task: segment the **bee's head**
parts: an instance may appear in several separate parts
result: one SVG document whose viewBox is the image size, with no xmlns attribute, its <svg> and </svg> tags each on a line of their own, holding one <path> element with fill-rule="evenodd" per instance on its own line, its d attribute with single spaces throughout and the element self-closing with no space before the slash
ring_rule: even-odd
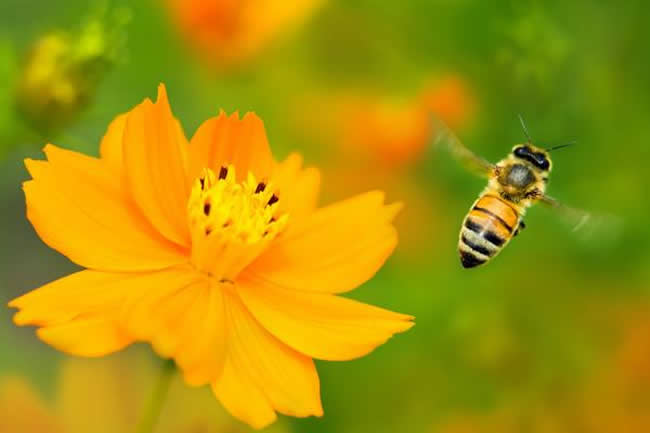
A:
<svg viewBox="0 0 650 433">
<path fill-rule="evenodd" d="M 551 170 L 551 160 L 548 151 L 544 149 L 536 147 L 529 143 L 525 144 L 519 144 L 513 147 L 512 152 L 515 158 L 528 162 L 541 171 L 548 172 Z"/>
</svg>

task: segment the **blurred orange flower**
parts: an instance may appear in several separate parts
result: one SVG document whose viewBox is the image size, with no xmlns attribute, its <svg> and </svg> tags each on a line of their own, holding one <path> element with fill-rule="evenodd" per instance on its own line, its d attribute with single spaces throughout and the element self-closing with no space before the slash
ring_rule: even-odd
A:
<svg viewBox="0 0 650 433">
<path fill-rule="evenodd" d="M 341 103 L 339 111 L 340 138 L 339 142 L 345 152 L 356 152 L 377 161 L 386 166 L 399 166 L 413 162 L 422 154 L 431 135 L 431 120 L 430 113 L 416 101 L 407 103 L 369 98 L 348 98 Z"/>
<path fill-rule="evenodd" d="M 233 64 L 250 58 L 283 33 L 287 33 L 314 12 L 325 0 L 272 1 L 268 0 L 166 0 L 173 20 L 183 34 L 207 60 L 223 65 Z"/>
<path fill-rule="evenodd" d="M 100 360 L 67 359 L 62 365 L 56 384 L 53 402 L 46 402 L 22 377 L 7 377 L 0 380 L 0 433 L 109 433 L 133 431 L 144 405 L 147 391 L 154 383 L 153 364 L 149 358 L 142 353 L 131 353 Z M 191 390 L 183 385 L 181 380 L 174 380 L 171 385 L 170 394 L 161 418 L 155 431 L 159 433 L 233 433 L 249 431 L 247 427 L 238 423 L 224 413 L 215 410 L 213 398 L 207 390 Z M 286 426 L 279 422 L 272 429 L 274 433 L 283 433 L 287 431 Z"/>
<path fill-rule="evenodd" d="M 347 360 L 365 355 L 396 333 L 410 329 L 413 318 L 338 296 L 369 280 L 391 254 L 398 240 L 391 222 L 402 205 L 384 205 L 384 194 L 376 190 L 316 210 L 320 176 L 315 168 L 302 168 L 301 158 L 295 153 L 279 164 L 272 158 L 262 121 L 251 112 L 242 118 L 222 114 L 203 123 L 188 143 L 168 104 L 165 88 L 160 85 L 157 103 L 147 100 L 114 120 L 102 142 L 100 160 L 49 145 L 44 149 L 48 161 L 25 161 L 33 179 L 24 184 L 28 217 L 45 243 L 87 269 L 67 276 L 10 302 L 18 311 L 14 317 L 15 324 L 39 326 L 38 337 L 61 351 L 82 356 L 103 356 L 137 341 L 149 341 L 161 356 L 175 359 L 189 385 L 210 384 L 217 398 L 235 416 L 258 428 L 275 421 L 276 411 L 298 417 L 322 414 L 318 377 L 312 359 Z"/>
<path fill-rule="evenodd" d="M 370 91 L 349 91 L 326 95 L 320 94 L 312 95 L 298 101 L 291 117 L 292 126 L 307 140 L 317 140 L 323 144 L 337 143 L 338 147 L 332 152 L 331 164 L 326 169 L 330 179 L 325 192 L 337 198 L 344 194 L 367 189 L 370 184 L 381 188 L 392 194 L 407 198 L 409 204 L 396 222 L 400 235 L 401 253 L 407 253 L 409 261 L 431 261 L 432 255 L 439 254 L 440 250 L 431 242 L 423 242 L 423 239 L 434 239 L 437 233 L 453 228 L 445 226 L 448 222 L 441 216 L 446 198 L 441 191 L 436 191 L 432 185 L 423 186 L 408 173 L 418 161 L 424 157 L 431 142 L 433 131 L 432 115 L 438 116 L 453 128 L 465 127 L 473 118 L 476 103 L 474 96 L 465 80 L 456 74 L 431 81 L 414 95 L 406 99 L 386 96 Z M 312 112 L 320 112 L 321 116 L 312 116 Z M 304 110 L 305 105 L 313 108 L 308 111 Z"/>
<path fill-rule="evenodd" d="M 31 388 L 25 381 L 18 377 L 6 377 L 0 380 L 0 433 L 60 433 L 64 431 L 59 421 L 49 410 L 39 396 L 35 394 Z"/>
<path fill-rule="evenodd" d="M 640 310 L 636 305 L 632 311 L 626 311 L 626 317 L 619 318 L 618 322 L 626 322 L 623 328 L 620 344 L 610 362 L 606 363 L 586 392 L 583 407 L 584 419 L 589 431 L 597 433 L 609 433 L 626 431 L 635 432 L 650 431 L 650 320 L 648 320 L 648 309 Z"/>
<path fill-rule="evenodd" d="M 421 104 L 431 112 L 436 113 L 451 129 L 456 129 L 466 125 L 473 118 L 476 108 L 476 99 L 465 80 L 457 75 L 450 75 L 437 80 L 432 81 L 429 85 L 425 86 L 420 95 Z"/>
<path fill-rule="evenodd" d="M 452 128 L 458 128 L 466 125 L 473 116 L 475 103 L 474 98 L 464 81 L 459 76 L 449 76 L 427 85 L 413 98 L 406 100 L 396 100 L 377 95 L 339 97 L 338 108 L 334 110 L 337 115 L 335 130 L 339 131 L 340 137 L 338 141 L 346 151 L 359 150 L 368 157 L 390 167 L 398 167 L 412 163 L 422 157 L 433 134 L 431 116 L 435 115 L 439 117 Z"/>
</svg>

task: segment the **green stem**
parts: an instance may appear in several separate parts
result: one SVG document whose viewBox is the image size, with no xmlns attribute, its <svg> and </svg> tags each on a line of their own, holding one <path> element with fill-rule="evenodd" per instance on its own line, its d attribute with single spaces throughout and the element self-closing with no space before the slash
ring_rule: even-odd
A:
<svg viewBox="0 0 650 433">
<path fill-rule="evenodd" d="M 161 413 L 162 407 L 166 398 L 173 377 L 175 372 L 175 363 L 171 360 L 166 360 L 161 367 L 159 377 L 151 396 L 147 407 L 142 418 L 138 424 L 136 431 L 138 433 L 153 433 Z"/>
</svg>

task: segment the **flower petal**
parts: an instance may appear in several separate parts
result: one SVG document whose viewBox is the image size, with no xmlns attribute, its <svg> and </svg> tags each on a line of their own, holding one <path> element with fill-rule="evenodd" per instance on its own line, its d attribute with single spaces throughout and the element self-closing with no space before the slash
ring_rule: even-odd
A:
<svg viewBox="0 0 650 433">
<path fill-rule="evenodd" d="M 35 325 L 39 327 L 38 336 L 45 342 L 66 353 L 83 356 L 101 356 L 121 349 L 134 341 L 121 331 L 116 320 L 119 307 L 129 290 L 141 283 L 147 274 L 116 274 L 85 270 L 60 279 L 28 293 L 10 302 L 9 306 L 21 310 L 14 315 L 14 322 L 18 325 Z"/>
<path fill-rule="evenodd" d="M 289 227 L 288 232 L 278 237 L 265 253 L 250 266 L 248 272 L 283 287 L 316 292 L 340 293 L 354 289 L 374 275 L 393 251 L 397 243 L 397 234 L 391 222 L 401 205 L 395 204 L 387 206 L 383 205 L 383 192 L 369 192 L 317 210 L 307 218 Z"/>
<path fill-rule="evenodd" d="M 70 322 L 38 329 L 37 334 L 40 339 L 58 350 L 73 355 L 89 357 L 101 357 L 120 350 L 131 344 L 134 341 L 119 330 L 113 317 L 96 314 L 89 317 L 80 317 Z"/>
<path fill-rule="evenodd" d="M 223 295 L 219 289 L 213 286 L 208 289 L 207 300 L 203 308 L 204 314 L 197 314 L 198 323 L 188 330 L 184 343 L 180 347 L 175 358 L 177 363 L 184 373 L 185 381 L 191 385 L 202 385 L 215 380 L 222 370 L 225 360 L 226 348 L 226 327 L 224 315 Z"/>
<path fill-rule="evenodd" d="M 234 414 L 255 426 L 261 426 L 264 420 L 269 420 L 267 409 L 260 398 L 256 408 L 241 407 L 241 391 L 233 390 L 233 385 L 244 385 L 251 389 L 251 395 L 261 392 L 274 410 L 291 416 L 304 417 L 312 415 L 321 416 L 320 388 L 318 376 L 312 360 L 288 347 L 270 334 L 254 319 L 235 294 L 226 293 L 226 305 L 228 329 L 228 370 L 224 370 L 224 376 L 214 384 L 215 393 Z"/>
<path fill-rule="evenodd" d="M 173 244 L 161 237 L 142 216 L 116 184 L 114 174 L 101 160 L 48 145 L 44 150 L 49 161 L 26 160 L 26 165 L 34 179 L 23 184 L 27 206 L 27 216 L 44 242 L 76 263 L 87 268 L 111 271 L 132 271 L 158 269 L 186 261 L 185 254 Z"/>
<path fill-rule="evenodd" d="M 313 212 L 316 207 L 320 190 L 320 171 L 312 167 L 302 169 L 302 158 L 299 154 L 293 153 L 283 161 L 275 165 L 272 181 L 277 189 L 280 197 L 280 212 L 289 212 L 291 220 L 295 223 Z"/>
<path fill-rule="evenodd" d="M 186 382 L 191 385 L 201 385 L 214 381 L 221 373 L 225 357 L 226 331 L 224 315 L 223 299 L 220 288 L 203 275 L 188 270 L 187 275 L 178 274 L 172 281 L 162 281 L 156 285 L 150 285 L 142 290 L 132 292 L 122 310 L 122 324 L 130 335 L 139 340 L 151 342 L 152 346 L 162 357 L 173 358 L 184 374 Z"/>
<path fill-rule="evenodd" d="M 247 173 L 251 170 L 257 179 L 267 179 L 272 172 L 273 160 L 263 123 L 254 113 L 248 113 L 240 120 L 237 112 L 229 116 L 222 111 L 219 115 L 206 121 L 201 125 L 192 138 L 190 145 L 188 174 L 190 181 L 194 180 L 205 167 L 217 172 L 220 168 L 231 164 L 235 166 L 238 181 L 246 179 Z"/>
<path fill-rule="evenodd" d="M 186 205 L 189 194 L 189 185 L 186 174 L 184 152 L 187 145 L 186 140 L 179 130 L 179 125 L 171 111 L 164 86 L 159 87 L 158 99 L 155 104 L 147 99 L 128 113 L 124 132 L 123 157 L 128 182 L 133 199 L 152 224 L 157 229 L 168 239 L 182 246 L 189 246 L 190 240 L 186 217 Z"/>
<path fill-rule="evenodd" d="M 326 360 L 349 360 L 365 355 L 389 339 L 393 334 L 405 331 L 412 327 L 412 316 L 404 315 L 334 295 L 292 290 L 280 287 L 266 281 L 242 275 L 237 282 L 240 295 L 244 303 L 259 322 L 271 333 L 294 349 L 311 357 Z"/>
<path fill-rule="evenodd" d="M 123 165 L 123 152 L 124 132 L 126 125 L 127 114 L 125 113 L 117 116 L 109 125 L 107 130 L 100 144 L 100 158 L 104 161 L 117 173 L 122 173 Z"/>
<path fill-rule="evenodd" d="M 236 369 L 233 365 L 232 361 L 226 360 L 221 378 L 212 385 L 213 392 L 226 409 L 235 417 L 257 429 L 261 429 L 273 423 L 277 418 L 275 411 L 268 399 L 256 385 L 252 382 L 250 378 Z"/>
</svg>

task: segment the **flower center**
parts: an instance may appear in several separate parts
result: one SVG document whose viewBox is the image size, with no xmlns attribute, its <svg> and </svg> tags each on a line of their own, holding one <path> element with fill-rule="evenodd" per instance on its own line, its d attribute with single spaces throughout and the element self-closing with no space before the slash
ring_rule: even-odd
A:
<svg viewBox="0 0 650 433">
<path fill-rule="evenodd" d="M 243 182 L 237 183 L 234 166 L 220 168 L 218 175 L 209 169 L 205 169 L 193 185 L 188 204 L 188 217 L 192 239 L 192 263 L 200 270 L 222 281 L 233 281 L 237 274 L 263 252 L 274 238 L 285 228 L 289 214 L 278 215 L 279 197 L 273 190 L 273 185 L 256 180 L 253 174 L 249 172 L 247 177 Z"/>
</svg>

